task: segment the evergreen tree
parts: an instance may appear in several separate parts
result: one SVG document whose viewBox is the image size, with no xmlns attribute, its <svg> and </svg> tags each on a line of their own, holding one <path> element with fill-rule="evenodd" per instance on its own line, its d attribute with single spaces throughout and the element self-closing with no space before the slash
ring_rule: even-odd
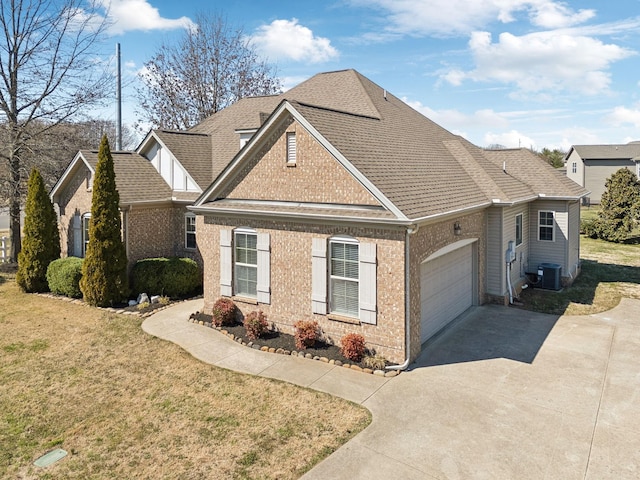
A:
<svg viewBox="0 0 640 480">
<path fill-rule="evenodd" d="M 596 221 L 596 228 L 598 236 L 605 240 L 615 242 L 622 242 L 628 238 L 636 223 L 640 206 L 640 183 L 635 173 L 628 169 L 622 168 L 613 174 L 605 183 L 606 190 L 601 197 L 599 217 Z"/>
<path fill-rule="evenodd" d="M 49 263 L 60 257 L 60 240 L 56 213 L 44 185 L 43 179 L 38 170 L 34 168 L 30 173 L 25 210 L 24 236 L 21 251 L 18 256 L 18 270 L 16 276 L 16 282 L 25 292 L 44 292 L 49 290 L 46 275 Z"/>
<path fill-rule="evenodd" d="M 98 159 L 93 186 L 91 217 L 89 225 L 89 240 L 83 265 L 80 286 L 84 299 L 88 304 L 96 306 L 108 306 L 119 302 L 125 298 L 128 293 L 127 266 L 126 250 L 121 235 L 121 220 L 119 208 L 119 194 L 116 188 L 114 166 L 106 134 L 102 139 L 99 150 Z"/>
</svg>

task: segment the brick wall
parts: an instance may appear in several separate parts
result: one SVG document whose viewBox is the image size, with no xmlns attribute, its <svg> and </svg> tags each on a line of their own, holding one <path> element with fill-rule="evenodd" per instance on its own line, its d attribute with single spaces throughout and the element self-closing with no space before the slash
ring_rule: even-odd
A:
<svg viewBox="0 0 640 480">
<path fill-rule="evenodd" d="M 404 356 L 404 229 L 374 229 L 334 226 L 306 225 L 282 222 L 252 221 L 240 225 L 223 218 L 198 216 L 197 223 L 200 246 L 205 266 L 204 286 L 205 302 L 205 311 L 210 313 L 214 302 L 220 297 L 220 273 L 219 254 L 220 230 L 242 226 L 252 228 L 259 232 L 269 233 L 271 244 L 271 301 L 270 305 L 236 302 L 244 314 L 259 309 L 264 311 L 270 322 L 274 322 L 282 332 L 293 334 L 293 322 L 301 319 L 318 321 L 326 337 L 338 344 L 343 334 L 355 332 L 364 335 L 368 346 L 392 361 L 403 362 Z M 343 323 L 321 315 L 313 314 L 311 309 L 312 255 L 312 237 L 328 238 L 337 234 L 353 236 L 361 242 L 373 242 L 377 244 L 377 325 Z"/>
<path fill-rule="evenodd" d="M 289 119 L 268 138 L 265 144 L 244 167 L 236 180 L 219 196 L 236 199 L 249 199 L 325 203 L 375 205 L 380 205 L 377 200 L 334 159 L 332 155 L 309 134 L 307 130 Z M 286 132 L 296 132 L 297 158 L 295 166 L 287 166 Z"/>
<path fill-rule="evenodd" d="M 74 256 L 74 238 L 73 219 L 75 215 L 81 216 L 91 212 L 92 191 L 87 188 L 87 179 L 90 171 L 84 164 L 70 181 L 60 194 L 59 207 L 60 207 L 59 226 L 61 249 L 61 257 Z"/>
</svg>

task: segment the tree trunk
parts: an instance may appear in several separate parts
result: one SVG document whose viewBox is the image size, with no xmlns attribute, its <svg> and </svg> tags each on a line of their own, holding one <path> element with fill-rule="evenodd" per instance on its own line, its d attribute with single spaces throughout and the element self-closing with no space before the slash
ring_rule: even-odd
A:
<svg viewBox="0 0 640 480">
<path fill-rule="evenodd" d="M 10 201 L 10 241 L 11 241 L 9 257 L 11 262 L 17 262 L 19 252 L 21 251 L 21 209 L 20 198 L 21 200 L 20 189 L 21 178 L 20 171 L 20 159 L 18 154 L 13 147 L 10 152 L 11 157 L 9 162 L 10 166 L 10 178 L 12 194 Z"/>
</svg>

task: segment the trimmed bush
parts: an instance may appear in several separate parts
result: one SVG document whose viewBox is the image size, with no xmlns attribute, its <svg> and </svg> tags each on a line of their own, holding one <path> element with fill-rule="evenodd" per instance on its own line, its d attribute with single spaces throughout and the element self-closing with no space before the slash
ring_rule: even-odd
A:
<svg viewBox="0 0 640 480">
<path fill-rule="evenodd" d="M 237 312 L 237 308 L 234 302 L 228 298 L 220 298 L 214 304 L 212 312 L 212 323 L 216 326 L 229 326 L 234 324 L 235 322 Z"/>
<path fill-rule="evenodd" d="M 265 334 L 268 330 L 268 324 L 266 316 L 264 315 L 262 311 L 253 311 L 246 316 L 244 320 L 244 325 L 246 332 L 247 337 L 252 340 L 255 340 Z"/>
<path fill-rule="evenodd" d="M 132 272 L 132 281 L 134 294 L 144 293 L 161 295 L 173 298 L 183 297 L 200 292 L 202 285 L 202 273 L 196 262 L 189 258 L 171 257 L 173 258 L 151 258 L 138 261 L 134 266 Z"/>
<path fill-rule="evenodd" d="M 386 359 L 379 355 L 371 355 L 363 357 L 362 363 L 365 368 L 369 368 L 375 370 L 383 370 L 386 366 Z"/>
<path fill-rule="evenodd" d="M 82 298 L 82 293 L 79 286 L 80 280 L 82 276 L 82 267 L 83 259 L 75 257 L 70 257 L 55 260 L 49 264 L 46 275 L 47 280 L 50 291 L 55 294 L 62 295 L 73 298 Z"/>
<path fill-rule="evenodd" d="M 344 357 L 355 362 L 360 362 L 365 354 L 365 339 L 361 334 L 351 333 L 342 337 L 341 342 L 341 352 Z"/>
<path fill-rule="evenodd" d="M 318 323 L 315 321 L 300 320 L 294 323 L 295 332 L 294 337 L 295 339 L 296 349 L 303 350 L 314 346 L 320 335 L 320 331 Z"/>
</svg>

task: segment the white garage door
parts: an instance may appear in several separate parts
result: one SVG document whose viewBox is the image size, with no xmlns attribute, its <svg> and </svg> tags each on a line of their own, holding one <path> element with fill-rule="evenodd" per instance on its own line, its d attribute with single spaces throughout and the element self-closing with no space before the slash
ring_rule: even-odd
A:
<svg viewBox="0 0 640 480">
<path fill-rule="evenodd" d="M 438 332 L 449 323 L 473 305 L 473 244 L 468 244 L 427 261 L 421 265 L 421 339 L 423 343 Z"/>
</svg>

